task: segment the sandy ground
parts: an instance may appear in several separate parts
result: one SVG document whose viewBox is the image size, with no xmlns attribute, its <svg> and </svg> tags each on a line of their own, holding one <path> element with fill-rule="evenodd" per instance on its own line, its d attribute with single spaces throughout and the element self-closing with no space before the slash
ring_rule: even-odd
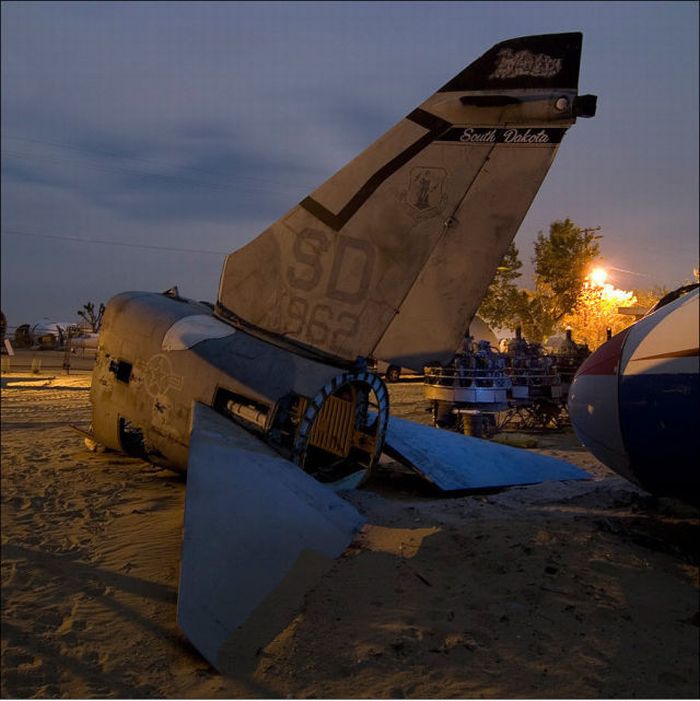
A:
<svg viewBox="0 0 700 701">
<path fill-rule="evenodd" d="M 243 654 L 237 678 L 221 678 L 187 642 L 174 623 L 185 479 L 116 453 L 89 454 L 68 424 L 89 422 L 89 374 L 34 375 L 16 372 L 2 376 L 2 697 L 128 697 L 523 698 L 689 698 L 698 697 L 698 511 L 676 501 L 649 498 L 596 462 L 569 432 L 538 437 L 543 450 L 590 470 L 593 481 L 545 484 L 484 494 L 443 498 L 431 492 L 420 481 L 386 469 L 348 497 L 369 519 L 353 545 L 306 597 L 302 611 L 264 648 Z M 419 384 L 391 385 L 392 408 L 396 414 L 426 422 Z"/>
</svg>

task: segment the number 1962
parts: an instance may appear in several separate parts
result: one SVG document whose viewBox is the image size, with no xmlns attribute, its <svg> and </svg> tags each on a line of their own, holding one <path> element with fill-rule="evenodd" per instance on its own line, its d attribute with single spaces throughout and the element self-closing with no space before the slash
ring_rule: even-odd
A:
<svg viewBox="0 0 700 701">
<path fill-rule="evenodd" d="M 357 332 L 359 320 L 357 316 L 345 311 L 335 315 L 333 310 L 329 305 L 321 303 L 310 306 L 306 299 L 296 296 L 290 298 L 288 306 L 288 318 L 292 323 L 288 329 L 288 333 L 293 336 L 302 337 L 310 343 L 321 345 L 328 345 L 334 352 L 341 352 L 343 348 L 343 338 L 351 337 Z"/>
</svg>

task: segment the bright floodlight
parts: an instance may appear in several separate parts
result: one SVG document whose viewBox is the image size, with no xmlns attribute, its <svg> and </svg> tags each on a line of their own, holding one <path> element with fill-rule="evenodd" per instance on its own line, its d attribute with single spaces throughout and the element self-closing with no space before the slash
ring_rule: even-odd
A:
<svg viewBox="0 0 700 701">
<path fill-rule="evenodd" d="M 607 272 L 604 268 L 598 267 L 592 270 L 590 274 L 590 280 L 593 285 L 601 287 L 604 285 L 607 279 Z"/>
</svg>

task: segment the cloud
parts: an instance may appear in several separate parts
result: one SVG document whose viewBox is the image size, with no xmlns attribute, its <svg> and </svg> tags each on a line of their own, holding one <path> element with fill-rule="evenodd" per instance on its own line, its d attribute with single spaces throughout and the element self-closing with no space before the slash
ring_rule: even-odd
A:
<svg viewBox="0 0 700 701">
<path fill-rule="evenodd" d="M 626 249 L 633 258 L 635 237 L 673 236 L 680 244 L 696 238 L 697 212 L 697 5 L 680 3 L 604 4 L 591 14 L 589 3 L 129 3 L 3 3 L 2 8 L 3 227 L 8 230 L 77 235 L 130 243 L 148 241 L 172 247 L 231 250 L 245 243 L 306 195 L 494 42 L 510 36 L 575 29 L 584 30 L 583 89 L 600 94 L 599 115 L 572 130 L 522 229 L 526 239 L 557 217 L 572 216 L 583 224 L 615 223 L 606 236 L 632 242 Z M 128 283 L 147 289 L 185 277 L 203 297 L 214 294 L 219 271 L 211 260 L 123 248 L 45 241 L 40 247 L 11 234 L 3 239 L 3 306 L 19 314 L 51 301 L 67 310 Z M 619 266 L 633 270 L 653 263 L 642 255 Z M 669 270 L 679 270 L 686 262 L 669 248 Z M 44 280 L 69 279 L 50 292 Z M 86 274 L 71 277 L 77 261 Z"/>
</svg>

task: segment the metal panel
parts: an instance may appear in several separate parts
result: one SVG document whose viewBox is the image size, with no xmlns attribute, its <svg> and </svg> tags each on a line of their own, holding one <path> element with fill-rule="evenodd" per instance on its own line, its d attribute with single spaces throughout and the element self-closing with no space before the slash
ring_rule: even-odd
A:
<svg viewBox="0 0 700 701">
<path fill-rule="evenodd" d="M 488 148 L 482 145 L 476 146 L 478 150 L 487 150 L 483 164 L 469 184 L 458 205 L 450 213 L 449 225 L 432 248 L 431 253 L 401 304 L 400 311 L 384 331 L 373 351 L 373 355 L 398 365 L 420 371 L 426 363 L 434 361 L 446 362 L 452 356 L 471 319 L 477 310 L 504 254 L 513 239 L 557 153 L 558 143 L 513 146 L 497 143 Z M 426 158 L 436 159 L 441 151 L 450 151 L 454 145 L 450 143 L 437 143 L 426 151 Z"/>
<path fill-rule="evenodd" d="M 194 314 L 183 318 L 173 324 L 164 335 L 162 342 L 162 351 L 175 351 L 188 349 L 205 340 L 223 338 L 236 333 L 236 329 L 229 325 L 222 322 L 210 314 Z"/>
<path fill-rule="evenodd" d="M 407 420 L 391 417 L 384 450 L 388 454 L 406 464 L 443 491 L 451 491 L 531 484 L 551 480 L 569 480 L 588 479 L 590 474 L 564 461 L 519 449 L 415 423 Z"/>
<path fill-rule="evenodd" d="M 350 451 L 354 432 L 356 401 L 349 401 L 331 395 L 325 401 L 313 425 L 310 435 L 310 444 L 340 457 L 347 457 Z"/>
<path fill-rule="evenodd" d="M 700 336 L 699 319 L 699 290 L 695 289 L 647 316 L 631 326 L 621 352 L 620 374 L 626 376 L 641 375 L 698 374 L 698 348 Z"/>
<path fill-rule="evenodd" d="M 196 403 L 193 409 L 178 606 L 178 623 L 193 644 L 212 665 L 225 672 L 231 651 L 239 648 L 244 637 L 248 646 L 263 646 L 287 625 L 300 605 L 305 592 L 346 548 L 364 520 L 351 505 L 301 471 L 296 465 L 282 458 L 255 437 L 203 405 Z"/>
</svg>

